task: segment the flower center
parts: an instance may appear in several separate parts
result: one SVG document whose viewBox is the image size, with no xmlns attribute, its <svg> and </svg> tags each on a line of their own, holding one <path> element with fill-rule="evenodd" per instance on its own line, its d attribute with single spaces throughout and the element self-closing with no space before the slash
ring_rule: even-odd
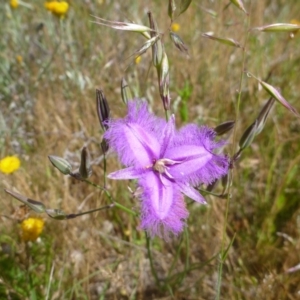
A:
<svg viewBox="0 0 300 300">
<path fill-rule="evenodd" d="M 164 158 L 156 160 L 155 160 L 152 167 L 154 171 L 156 171 L 160 174 L 165 174 L 168 178 L 173 179 L 173 176 L 168 172 L 169 168 L 168 166 L 171 166 L 176 164 L 180 164 L 182 162 L 180 161 L 175 161 L 170 159 Z"/>
</svg>

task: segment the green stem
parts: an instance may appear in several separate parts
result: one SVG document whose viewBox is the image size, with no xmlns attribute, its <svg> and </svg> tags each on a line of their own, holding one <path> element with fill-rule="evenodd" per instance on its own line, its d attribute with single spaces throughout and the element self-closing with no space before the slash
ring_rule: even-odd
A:
<svg viewBox="0 0 300 300">
<path fill-rule="evenodd" d="M 151 272 L 153 276 L 158 287 L 162 286 L 161 285 L 155 269 L 154 267 L 152 255 L 151 250 L 151 244 L 150 239 L 145 231 L 146 239 L 146 243 L 147 251 L 150 263 Z"/>
<path fill-rule="evenodd" d="M 126 207 L 115 201 L 109 192 L 106 188 L 92 182 L 87 179 L 83 179 L 81 180 L 99 189 L 104 191 L 111 202 L 118 208 L 134 216 L 137 216 L 138 214 L 132 210 Z"/>
<path fill-rule="evenodd" d="M 218 194 L 205 190 L 198 188 L 197 190 L 202 193 L 204 193 L 204 197 L 205 195 L 209 195 L 224 199 L 226 198 L 226 200 L 228 195 L 226 194 Z"/>
<path fill-rule="evenodd" d="M 105 188 L 106 186 L 106 166 L 107 168 L 106 156 L 104 152 L 103 155 L 103 174 L 104 172 L 103 177 L 103 184 Z"/>
<path fill-rule="evenodd" d="M 176 248 L 175 258 L 174 259 L 168 272 L 167 278 L 169 279 L 166 281 L 169 281 L 171 274 L 178 259 L 180 252 L 180 251 L 182 247 L 183 238 L 182 238 L 179 244 Z"/>
<path fill-rule="evenodd" d="M 226 201 L 226 206 L 224 224 L 223 228 L 221 248 L 220 255 L 220 259 L 218 267 L 218 274 L 216 288 L 216 295 L 215 299 L 218 300 L 220 299 L 221 291 L 222 279 L 223 265 L 226 258 L 224 254 L 225 249 L 226 237 L 227 224 L 229 208 L 230 199 L 232 183 L 233 179 L 233 173 L 230 177 L 230 182 L 227 196 Z M 242 65 L 241 73 L 240 77 L 239 90 L 238 96 L 236 104 L 236 125 L 239 118 L 240 112 L 240 107 L 242 91 L 242 86 L 244 78 L 246 59 L 246 48 L 248 40 L 249 35 L 250 21 L 250 17 L 248 14 L 247 25 L 247 32 L 243 48 Z M 237 137 L 237 126 L 234 127 L 232 148 L 231 151 L 233 156 L 235 152 L 235 148 Z"/>
<path fill-rule="evenodd" d="M 165 110 L 165 113 L 166 121 L 168 121 L 170 116 L 170 111 L 169 110 Z"/>
<path fill-rule="evenodd" d="M 187 228 L 185 226 L 184 233 L 186 249 L 186 258 L 185 263 L 184 270 L 180 278 L 178 286 L 181 286 L 182 282 L 186 276 L 190 268 L 190 264 L 189 260 L 190 254 L 189 235 Z"/>
</svg>

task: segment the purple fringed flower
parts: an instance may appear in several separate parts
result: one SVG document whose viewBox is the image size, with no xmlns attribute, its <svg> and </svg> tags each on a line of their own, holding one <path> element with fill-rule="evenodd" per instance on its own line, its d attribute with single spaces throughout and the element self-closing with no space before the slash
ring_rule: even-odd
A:
<svg viewBox="0 0 300 300">
<path fill-rule="evenodd" d="M 107 176 L 112 179 L 137 179 L 138 185 L 142 190 L 140 198 L 142 207 L 141 218 L 141 228 L 146 230 L 152 236 L 158 235 L 167 239 L 170 231 L 177 235 L 182 231 L 189 213 L 185 206 L 183 194 L 200 203 L 205 204 L 205 198 L 193 187 L 202 184 L 209 184 L 227 173 L 229 164 L 226 156 L 214 154 L 214 150 L 224 144 L 214 142 L 215 132 L 206 126 L 199 127 L 191 124 L 176 132 L 174 114 L 168 122 L 149 113 L 145 102 L 136 100 L 128 103 L 128 114 L 124 119 L 110 120 L 109 129 L 104 135 L 110 146 L 117 153 L 120 160 L 127 168 L 112 173 Z"/>
</svg>

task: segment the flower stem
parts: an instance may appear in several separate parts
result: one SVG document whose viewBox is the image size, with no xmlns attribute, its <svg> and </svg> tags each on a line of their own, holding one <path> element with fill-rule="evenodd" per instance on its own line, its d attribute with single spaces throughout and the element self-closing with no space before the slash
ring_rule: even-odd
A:
<svg viewBox="0 0 300 300">
<path fill-rule="evenodd" d="M 110 201 L 118 208 L 134 216 L 137 216 L 138 214 L 132 210 L 122 205 L 114 200 L 110 193 L 106 188 L 92 182 L 87 179 L 81 179 L 85 182 L 105 192 Z"/>
<path fill-rule="evenodd" d="M 106 189 L 106 165 L 107 167 L 106 160 L 106 155 L 107 154 L 103 153 L 103 184 Z"/>
<path fill-rule="evenodd" d="M 169 110 L 165 110 L 165 116 L 167 122 L 169 120 L 170 112 Z"/>
<path fill-rule="evenodd" d="M 147 251 L 150 263 L 151 272 L 153 276 L 158 287 L 162 286 L 161 285 L 155 269 L 154 267 L 152 255 L 151 250 L 151 242 L 149 237 L 145 231 L 146 239 L 146 243 Z"/>
<path fill-rule="evenodd" d="M 223 265 L 226 259 L 226 254 L 225 256 L 226 249 L 225 245 L 226 241 L 226 233 L 228 216 L 231 191 L 232 183 L 233 179 L 233 175 L 232 173 L 230 177 L 229 175 L 230 181 L 229 188 L 226 200 L 226 206 L 224 223 L 222 236 L 222 240 L 220 254 L 220 260 L 218 266 L 218 274 L 216 286 L 216 295 L 215 299 L 218 300 L 220 299 L 221 293 L 222 277 Z M 245 68 L 246 60 L 246 48 L 248 41 L 249 36 L 250 20 L 250 14 L 247 17 L 247 31 L 242 51 L 243 51 L 242 60 L 242 67 L 240 77 L 239 89 L 238 96 L 236 104 L 236 109 L 235 111 L 236 115 L 235 117 L 236 121 L 239 119 L 242 90 L 242 86 L 244 79 Z M 233 134 L 232 153 L 232 157 L 235 152 L 235 148 L 237 137 L 237 127 L 235 125 Z M 234 172 L 231 169 L 230 172 Z"/>
</svg>

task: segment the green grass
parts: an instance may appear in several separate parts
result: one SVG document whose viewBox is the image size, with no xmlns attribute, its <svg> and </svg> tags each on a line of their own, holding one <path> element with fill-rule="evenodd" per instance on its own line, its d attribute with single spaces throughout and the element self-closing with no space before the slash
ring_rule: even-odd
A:
<svg viewBox="0 0 300 300">
<path fill-rule="evenodd" d="M 292 113 L 276 102 L 263 131 L 242 154 L 233 171 L 233 180 L 230 200 L 206 196 L 208 205 L 204 207 L 187 200 L 190 213 L 187 229 L 182 235 L 168 243 L 157 238 L 150 240 L 152 264 L 158 280 L 152 275 L 145 233 L 138 229 L 139 219 L 117 208 L 65 221 L 58 221 L 47 218 L 44 230 L 39 240 L 28 245 L 21 241 L 19 220 L 9 218 L 20 203 L 4 193 L 3 188 L 16 189 L 22 194 L 43 202 L 47 207 L 60 208 L 68 214 L 100 207 L 110 203 L 105 194 L 89 185 L 63 175 L 53 168 L 46 156 L 53 155 L 65 157 L 75 168 L 79 166 L 81 147 L 88 145 L 93 161 L 100 157 L 102 134 L 95 108 L 95 88 L 102 88 L 107 98 L 114 118 L 124 116 L 126 111 L 120 96 L 120 82 L 124 75 L 135 96 L 146 97 L 157 116 L 165 117 L 158 90 L 156 72 L 151 61 L 151 50 L 142 56 L 141 62 L 137 65 L 128 57 L 143 45 L 145 39 L 142 35 L 119 31 L 92 23 L 92 15 L 115 21 L 131 20 L 140 24 L 148 25 L 146 10 L 151 9 L 161 32 L 165 31 L 164 42 L 170 65 L 170 90 L 177 127 L 192 122 L 214 127 L 225 121 L 237 119 L 235 133 L 229 137 L 225 152 L 231 154 L 238 150 L 238 141 L 245 130 L 255 119 L 269 95 L 259 87 L 256 80 L 245 75 L 241 84 L 241 75 L 243 68 L 281 90 L 281 94 L 299 111 L 300 32 L 292 40 L 288 33 L 262 33 L 251 31 L 248 36 L 248 20 L 251 28 L 274 23 L 287 23 L 292 19 L 299 19 L 300 7 L 297 1 L 243 1 L 250 14 L 249 19 L 233 5 L 227 6 L 230 1 L 193 1 L 189 9 L 176 20 L 181 26 L 178 33 L 189 48 L 189 57 L 179 52 L 169 40 L 167 30 L 170 22 L 167 16 L 167 4 L 160 1 L 103 1 L 71 1 L 68 16 L 61 20 L 47 12 L 41 1 L 32 0 L 29 8 L 22 5 L 11 11 L 8 0 L 0 11 L 0 108 L 0 158 L 10 155 L 18 155 L 22 162 L 21 169 L 10 175 L 0 174 L 0 245 L 0 298 L 29 299 L 214 299 L 218 293 L 218 274 L 221 248 L 225 257 L 219 283 L 220 299 L 296 299 L 300 289 L 300 272 L 286 273 L 288 269 L 299 264 L 299 212 L 299 162 L 300 158 L 299 121 Z M 131 196 L 126 186 L 134 187 L 134 183 L 106 181 L 113 198 L 128 208 L 138 212 L 139 204 Z M 242 49 L 228 46 L 200 36 L 211 30 L 216 36 L 232 38 L 243 44 L 247 41 L 244 59 Z M 104 179 L 102 162 L 93 165 L 91 181 L 101 185 Z M 112 154 L 107 160 L 107 173 L 121 167 Z M 207 12 L 203 8 L 216 11 L 216 18 Z M 220 193 L 222 189 L 220 183 L 214 192 Z M 239 90 L 241 103 L 237 109 Z"/>
</svg>

